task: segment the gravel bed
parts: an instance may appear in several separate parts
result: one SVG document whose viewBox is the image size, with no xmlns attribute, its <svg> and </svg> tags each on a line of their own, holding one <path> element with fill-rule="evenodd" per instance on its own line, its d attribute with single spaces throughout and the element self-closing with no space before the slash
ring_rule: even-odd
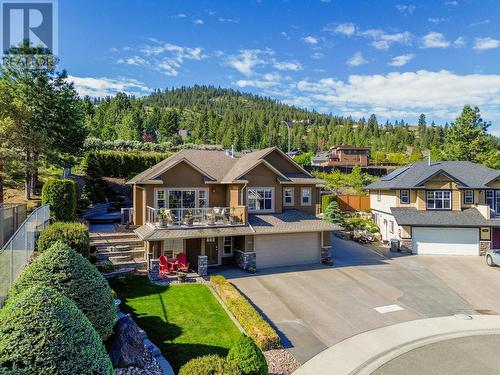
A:
<svg viewBox="0 0 500 375">
<path fill-rule="evenodd" d="M 150 350 L 144 349 L 144 358 L 145 366 L 142 368 L 136 367 L 130 366 L 132 367 L 120 368 L 114 369 L 114 374 L 117 375 L 162 375 L 164 374 L 161 368 L 157 362 L 149 351 Z"/>
<path fill-rule="evenodd" d="M 270 375 L 288 375 L 293 373 L 296 369 L 300 367 L 300 364 L 291 353 L 285 349 L 279 349 L 275 350 L 271 350 L 264 352 L 268 365 Z"/>
</svg>

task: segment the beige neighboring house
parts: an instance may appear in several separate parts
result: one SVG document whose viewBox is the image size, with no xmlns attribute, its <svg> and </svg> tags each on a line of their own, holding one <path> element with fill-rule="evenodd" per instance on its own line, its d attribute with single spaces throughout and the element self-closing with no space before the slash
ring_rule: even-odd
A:
<svg viewBox="0 0 500 375">
<path fill-rule="evenodd" d="M 315 178 L 280 150 L 274 147 L 244 154 L 235 154 L 228 151 L 182 150 L 131 179 L 128 183 L 133 186 L 133 218 L 137 235 L 145 242 L 148 259 L 156 259 L 162 255 L 175 259 L 179 253 L 186 253 L 192 269 L 196 269 L 199 255 L 207 256 L 209 266 L 234 263 L 245 269 L 250 267 L 261 268 L 319 263 L 330 254 L 331 243 L 330 234 L 337 227 L 316 217 L 320 208 L 320 191 L 323 181 Z"/>
<path fill-rule="evenodd" d="M 401 248 L 416 254 L 459 255 L 480 255 L 490 248 L 500 248 L 500 171 L 469 162 L 460 161 L 428 162 L 417 163 L 398 169 L 367 186 L 370 196 L 370 203 L 373 216 L 379 228 L 384 241 L 398 240 Z"/>
</svg>

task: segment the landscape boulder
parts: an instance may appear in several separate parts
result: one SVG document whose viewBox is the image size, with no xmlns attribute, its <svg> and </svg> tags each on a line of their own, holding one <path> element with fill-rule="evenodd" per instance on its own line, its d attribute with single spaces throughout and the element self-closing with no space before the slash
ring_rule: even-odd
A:
<svg viewBox="0 0 500 375">
<path fill-rule="evenodd" d="M 135 367 L 143 368 L 145 366 L 144 357 L 145 348 L 142 336 L 138 326 L 130 316 L 122 316 L 116 323 L 114 329 L 114 333 L 108 342 L 108 351 L 114 368 Z"/>
</svg>

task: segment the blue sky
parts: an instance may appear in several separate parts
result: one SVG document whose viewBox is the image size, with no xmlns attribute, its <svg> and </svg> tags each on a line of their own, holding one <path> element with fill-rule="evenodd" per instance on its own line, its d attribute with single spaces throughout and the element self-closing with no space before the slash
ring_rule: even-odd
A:
<svg viewBox="0 0 500 375">
<path fill-rule="evenodd" d="M 84 0 L 59 0 L 59 57 L 82 94 L 104 95 L 122 91 L 139 95 L 147 94 L 152 89 L 198 84 L 207 84 L 232 88 L 273 97 L 287 103 L 323 112 L 360 117 L 376 113 L 380 121 L 403 118 L 414 123 L 420 112 L 440 124 L 454 119 L 465 103 L 479 106 L 485 119 L 492 121 L 492 132 L 500 136 L 500 8 L 497 0 L 369 1 L 325 0 L 292 1 L 278 0 L 220 1 Z"/>
</svg>

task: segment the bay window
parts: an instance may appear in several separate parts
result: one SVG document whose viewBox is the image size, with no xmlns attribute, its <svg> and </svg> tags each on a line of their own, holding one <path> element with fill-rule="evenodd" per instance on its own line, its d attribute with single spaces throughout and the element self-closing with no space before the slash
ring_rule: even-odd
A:
<svg viewBox="0 0 500 375">
<path fill-rule="evenodd" d="M 435 190 L 433 191 L 427 191 L 427 209 L 430 210 L 436 209 L 437 210 L 451 210 L 451 191 L 447 190 Z"/>
<path fill-rule="evenodd" d="M 270 212 L 273 211 L 273 192 L 274 192 L 273 188 L 248 188 L 247 199 L 247 203 L 249 212 L 257 212 L 266 211 Z"/>
</svg>

